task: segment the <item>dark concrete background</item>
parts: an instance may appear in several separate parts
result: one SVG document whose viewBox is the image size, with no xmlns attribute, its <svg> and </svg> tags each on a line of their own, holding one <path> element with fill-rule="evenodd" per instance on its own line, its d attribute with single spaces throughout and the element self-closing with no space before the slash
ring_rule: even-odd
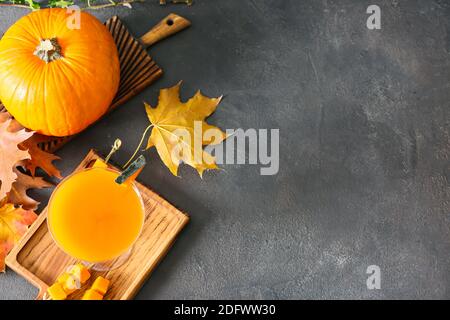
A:
<svg viewBox="0 0 450 320">
<path fill-rule="evenodd" d="M 182 166 L 179 178 L 173 177 L 154 152 L 150 152 L 150 162 L 140 179 L 174 204 L 190 213 L 192 220 L 166 258 L 158 267 L 138 295 L 137 299 L 232 298 L 450 298 L 450 141 L 449 122 L 450 92 L 450 1 L 361 1 L 197 0 L 193 7 L 175 6 L 159 7 L 156 0 L 147 0 L 146 4 L 134 5 L 134 9 L 103 10 L 95 12 L 101 20 L 118 13 L 135 35 L 141 34 L 170 12 L 177 12 L 193 21 L 192 28 L 151 48 L 150 53 L 166 72 L 163 78 L 137 97 L 88 130 L 57 153 L 64 159 L 57 164 L 67 175 L 92 147 L 106 153 L 116 137 L 123 138 L 124 147 L 114 160 L 123 163 L 132 152 L 147 122 L 142 101 L 156 102 L 158 90 L 184 80 L 182 95 L 186 99 L 198 89 L 211 96 L 226 95 L 211 121 L 223 128 L 280 128 L 280 172 L 274 176 L 260 176 L 258 165 L 226 165 L 223 171 L 207 172 L 202 181 L 190 167 Z M 37 292 L 9 269 L 0 279 L 0 299 L 31 299 Z M 366 28 L 366 7 L 377 3 L 382 9 L 382 29 L 374 32 Z M 382 274 L 381 290 L 367 290 L 365 269 L 372 264 L 380 266 Z M 0 32 L 28 11 L 0 8 Z M 37 194 L 45 202 L 48 191 Z"/>
</svg>

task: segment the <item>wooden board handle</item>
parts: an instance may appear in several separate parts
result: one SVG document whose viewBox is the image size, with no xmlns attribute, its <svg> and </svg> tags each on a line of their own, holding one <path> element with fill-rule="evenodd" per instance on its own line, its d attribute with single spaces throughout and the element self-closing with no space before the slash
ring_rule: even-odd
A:
<svg viewBox="0 0 450 320">
<path fill-rule="evenodd" d="M 140 38 L 140 41 L 144 47 L 148 47 L 159 41 L 185 29 L 191 25 L 190 21 L 178 15 L 171 13 L 148 32 Z"/>
<path fill-rule="evenodd" d="M 35 299 L 36 300 L 43 300 L 46 293 L 46 289 L 40 287 L 39 290 L 38 294 Z"/>
</svg>

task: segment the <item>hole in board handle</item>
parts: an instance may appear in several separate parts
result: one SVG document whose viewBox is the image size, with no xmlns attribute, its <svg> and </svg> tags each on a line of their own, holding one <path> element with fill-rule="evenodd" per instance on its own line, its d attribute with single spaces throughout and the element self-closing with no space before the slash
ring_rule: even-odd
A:
<svg viewBox="0 0 450 320">
<path fill-rule="evenodd" d="M 174 22 L 172 19 L 168 19 L 167 18 L 166 23 L 168 26 L 171 26 L 175 23 Z"/>
</svg>

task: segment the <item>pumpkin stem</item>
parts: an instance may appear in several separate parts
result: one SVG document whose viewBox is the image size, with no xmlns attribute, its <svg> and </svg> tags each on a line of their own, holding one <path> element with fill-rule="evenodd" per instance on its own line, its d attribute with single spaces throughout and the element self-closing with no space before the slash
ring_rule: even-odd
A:
<svg viewBox="0 0 450 320">
<path fill-rule="evenodd" d="M 57 60 L 61 58 L 62 58 L 61 51 L 61 47 L 58 42 L 56 38 L 53 38 L 49 39 L 42 39 L 39 45 L 37 46 L 35 52 L 34 50 L 34 55 L 38 57 L 47 63 Z"/>
</svg>

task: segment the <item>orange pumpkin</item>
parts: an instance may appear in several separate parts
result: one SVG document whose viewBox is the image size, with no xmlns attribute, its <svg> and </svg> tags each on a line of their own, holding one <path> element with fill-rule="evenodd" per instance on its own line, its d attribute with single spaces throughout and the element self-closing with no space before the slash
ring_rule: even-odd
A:
<svg viewBox="0 0 450 320">
<path fill-rule="evenodd" d="M 106 112 L 118 90 L 120 71 L 117 48 L 111 35 L 102 23 L 89 13 L 81 12 L 79 28 L 72 28 L 70 22 L 77 21 L 64 9 L 43 9 L 31 13 L 21 18 L 7 30 L 0 42 L 0 99 L 6 108 L 24 127 L 46 135 L 59 136 L 71 135 L 81 131 L 98 119 Z"/>
</svg>

